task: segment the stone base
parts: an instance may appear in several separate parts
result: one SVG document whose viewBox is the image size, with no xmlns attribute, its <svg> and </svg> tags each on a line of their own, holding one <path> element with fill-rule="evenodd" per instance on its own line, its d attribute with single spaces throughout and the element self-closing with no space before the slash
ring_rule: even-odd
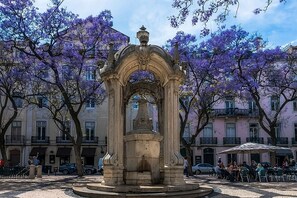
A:
<svg viewBox="0 0 297 198">
<path fill-rule="evenodd" d="M 213 188 L 203 188 L 199 187 L 199 184 L 195 182 L 190 182 L 192 183 L 187 183 L 183 185 L 174 186 L 172 185 L 127 185 L 113 186 L 109 186 L 99 183 L 91 183 L 84 186 L 73 186 L 73 190 L 75 194 L 85 197 L 91 197 L 89 198 L 96 197 L 104 198 L 117 197 L 127 197 L 140 198 L 159 197 L 163 197 L 178 198 L 182 197 L 193 198 L 203 197 L 213 192 Z"/>
<path fill-rule="evenodd" d="M 129 185 L 150 185 L 152 184 L 152 180 L 151 173 L 148 171 L 144 171 L 146 172 L 126 172 L 125 179 L 126 177 L 126 184 Z"/>
</svg>

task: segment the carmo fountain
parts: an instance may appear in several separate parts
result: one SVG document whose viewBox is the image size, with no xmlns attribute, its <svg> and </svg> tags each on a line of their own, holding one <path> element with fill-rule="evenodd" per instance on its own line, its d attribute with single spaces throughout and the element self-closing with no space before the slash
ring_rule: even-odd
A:
<svg viewBox="0 0 297 198">
<path fill-rule="evenodd" d="M 104 165 L 104 177 L 102 182 L 98 183 L 90 183 L 85 186 L 74 186 L 73 189 L 76 194 L 88 197 L 188 197 L 202 197 L 212 192 L 212 188 L 201 188 L 195 180 L 185 181 L 183 173 L 183 158 L 180 153 L 179 117 L 179 87 L 185 77 L 183 68 L 180 63 L 178 53 L 178 45 L 175 46 L 175 52 L 173 57 L 160 47 L 155 45 L 148 45 L 149 37 L 149 32 L 142 26 L 137 34 L 140 44 L 138 45 L 129 45 L 114 54 L 111 44 L 108 59 L 104 66 L 100 71 L 101 78 L 103 79 L 108 95 L 108 119 L 107 152 L 103 159 Z M 126 108 L 130 100 L 138 93 L 138 111 L 133 123 L 132 129 L 127 130 L 127 115 Z M 154 131 L 152 120 L 149 115 L 147 95 L 152 98 L 157 108 L 156 116 L 158 123 Z M 130 80 L 133 75 L 137 76 L 137 72 L 148 72 L 152 77 L 145 78 L 138 80 Z"/>
</svg>

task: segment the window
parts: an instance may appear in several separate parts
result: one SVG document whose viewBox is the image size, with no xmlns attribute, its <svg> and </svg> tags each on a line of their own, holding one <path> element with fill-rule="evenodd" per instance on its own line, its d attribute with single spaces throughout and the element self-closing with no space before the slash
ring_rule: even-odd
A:
<svg viewBox="0 0 297 198">
<path fill-rule="evenodd" d="M 86 121 L 85 126 L 86 140 L 94 140 L 95 128 L 95 122 L 87 122 Z"/>
<path fill-rule="evenodd" d="M 37 140 L 45 140 L 46 130 L 46 121 L 38 121 L 36 122 L 37 130 Z"/>
<path fill-rule="evenodd" d="M 277 96 L 271 96 L 271 110 L 274 111 L 278 110 L 279 108 L 279 97 Z"/>
<path fill-rule="evenodd" d="M 23 99 L 20 98 L 21 94 L 22 93 L 15 92 L 17 93 L 14 93 L 13 99 L 17 107 L 18 108 L 22 108 L 23 106 Z"/>
<path fill-rule="evenodd" d="M 213 125 L 214 124 L 210 123 L 206 125 L 203 130 L 203 137 L 213 137 Z"/>
<path fill-rule="evenodd" d="M 13 121 L 11 127 L 11 138 L 14 142 L 16 141 L 20 141 L 21 139 L 21 128 L 22 122 L 20 121 Z"/>
<path fill-rule="evenodd" d="M 257 111 L 257 107 L 255 101 L 253 100 L 249 100 L 248 102 L 249 108 L 249 112 L 252 113 L 256 111 Z"/>
<path fill-rule="evenodd" d="M 48 100 L 46 96 L 37 96 L 37 100 L 38 106 L 39 108 L 46 107 L 47 107 L 48 103 Z"/>
<path fill-rule="evenodd" d="M 95 99 L 93 98 L 91 98 L 87 100 L 86 103 L 86 108 L 95 108 Z"/>
<path fill-rule="evenodd" d="M 227 123 L 226 126 L 226 137 L 236 137 L 236 132 L 235 123 Z"/>
<path fill-rule="evenodd" d="M 258 138 L 259 137 L 258 128 L 258 124 L 256 123 L 250 123 L 249 127 L 250 137 L 253 138 Z"/>
<path fill-rule="evenodd" d="M 293 111 L 297 111 L 297 100 L 294 100 L 293 103 Z"/>
<path fill-rule="evenodd" d="M 71 122 L 69 121 L 65 121 L 64 123 L 65 131 L 71 134 Z M 69 139 L 65 132 L 63 131 L 62 130 L 62 135 L 61 139 L 64 140 L 69 140 Z"/>
<path fill-rule="evenodd" d="M 229 114 L 234 114 L 235 102 L 233 97 L 226 97 L 225 102 L 226 113 Z"/>
<path fill-rule="evenodd" d="M 86 72 L 86 80 L 95 80 L 96 74 L 96 72 L 95 67 L 87 67 Z"/>
<path fill-rule="evenodd" d="M 281 125 L 279 122 L 274 129 L 275 136 L 278 138 L 279 136 L 280 138 L 281 130 Z"/>
</svg>

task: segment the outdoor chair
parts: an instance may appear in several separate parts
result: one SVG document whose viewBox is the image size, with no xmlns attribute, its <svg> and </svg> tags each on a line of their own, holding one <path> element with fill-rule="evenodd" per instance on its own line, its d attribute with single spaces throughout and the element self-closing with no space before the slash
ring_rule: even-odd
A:
<svg viewBox="0 0 297 198">
<path fill-rule="evenodd" d="M 296 175 L 294 169 L 289 169 L 291 170 L 288 170 L 284 173 L 286 176 L 287 181 L 297 181 Z"/>
<path fill-rule="evenodd" d="M 248 183 L 250 179 L 249 176 L 249 170 L 246 168 L 244 168 L 240 170 L 240 173 L 241 181 L 244 182 L 244 179 L 245 177 Z"/>
<path fill-rule="evenodd" d="M 275 177 L 276 181 L 280 181 L 282 178 L 282 181 L 285 181 L 283 170 L 280 168 L 278 168 L 275 173 Z"/>
<path fill-rule="evenodd" d="M 259 181 L 261 182 L 266 180 L 267 183 L 268 181 L 267 171 L 264 169 L 258 172 Z"/>
</svg>

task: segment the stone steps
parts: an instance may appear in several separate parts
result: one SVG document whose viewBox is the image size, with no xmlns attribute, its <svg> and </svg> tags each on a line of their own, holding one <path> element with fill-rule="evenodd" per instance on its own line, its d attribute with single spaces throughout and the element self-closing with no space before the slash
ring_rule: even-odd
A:
<svg viewBox="0 0 297 198">
<path fill-rule="evenodd" d="M 194 198 L 203 197 L 213 192 L 213 189 L 209 187 L 201 187 L 193 188 L 193 186 L 187 188 L 185 184 L 185 189 L 178 185 L 179 191 L 173 191 L 174 186 L 170 186 L 169 190 L 165 187 L 168 191 L 164 190 L 164 186 L 150 186 L 140 187 L 135 192 L 135 185 L 133 189 L 128 188 L 130 186 L 123 186 L 119 188 L 122 189 L 122 192 L 115 192 L 115 190 L 109 187 L 104 189 L 95 185 L 96 184 L 89 184 L 86 186 L 73 186 L 73 190 L 75 194 L 85 197 L 96 198 L 100 197 L 101 198 L 123 197 L 142 198 L 159 197 L 182 198 L 180 197 Z"/>
</svg>

